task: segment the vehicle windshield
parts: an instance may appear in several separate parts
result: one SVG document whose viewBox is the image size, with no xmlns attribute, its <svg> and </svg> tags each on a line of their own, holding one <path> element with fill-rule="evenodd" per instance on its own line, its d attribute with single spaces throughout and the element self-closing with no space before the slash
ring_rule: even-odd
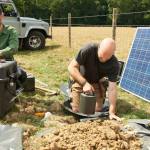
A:
<svg viewBox="0 0 150 150">
<path fill-rule="evenodd" d="M 13 5 L 9 3 L 5 4 L 1 3 L 3 4 L 0 4 L 0 6 L 2 9 L 4 13 L 4 16 L 9 17 L 16 17 L 17 15 L 16 11 L 15 10 Z"/>
</svg>

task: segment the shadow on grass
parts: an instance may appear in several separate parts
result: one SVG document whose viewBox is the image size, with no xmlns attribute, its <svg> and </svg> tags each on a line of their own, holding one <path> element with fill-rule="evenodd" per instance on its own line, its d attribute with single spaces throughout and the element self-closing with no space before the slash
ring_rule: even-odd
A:
<svg viewBox="0 0 150 150">
<path fill-rule="evenodd" d="M 137 108 L 136 106 L 132 104 L 127 102 L 127 101 L 120 99 L 118 99 L 117 104 L 117 111 L 119 116 L 124 118 L 131 119 L 146 119 L 150 118 L 150 113 L 149 113 L 145 110 L 143 108 L 141 109 Z"/>
<path fill-rule="evenodd" d="M 61 45 L 57 44 L 53 45 L 46 46 L 44 49 L 38 50 L 27 50 L 23 49 L 19 50 L 20 51 L 16 54 L 19 55 L 28 55 L 30 53 L 41 53 L 41 52 L 54 50 L 61 47 Z"/>
</svg>

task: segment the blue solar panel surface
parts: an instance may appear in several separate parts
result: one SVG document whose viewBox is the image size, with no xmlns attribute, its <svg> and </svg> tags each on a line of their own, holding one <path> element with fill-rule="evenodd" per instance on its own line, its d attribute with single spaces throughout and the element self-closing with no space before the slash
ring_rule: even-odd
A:
<svg viewBox="0 0 150 150">
<path fill-rule="evenodd" d="M 121 79 L 120 86 L 125 90 L 131 93 L 144 99 L 145 100 L 150 102 L 150 28 L 137 28 L 137 30 L 135 38 L 133 42 L 132 46 L 124 72 Z"/>
</svg>

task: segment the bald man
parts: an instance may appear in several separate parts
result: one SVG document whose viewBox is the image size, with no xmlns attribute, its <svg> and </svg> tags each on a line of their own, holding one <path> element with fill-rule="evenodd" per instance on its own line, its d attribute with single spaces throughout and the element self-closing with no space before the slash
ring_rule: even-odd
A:
<svg viewBox="0 0 150 150">
<path fill-rule="evenodd" d="M 108 98 L 110 103 L 109 114 L 109 118 L 118 120 L 120 119 L 115 113 L 116 106 L 117 92 L 116 83 L 119 70 L 119 64 L 117 59 L 114 55 L 116 47 L 115 41 L 114 40 L 110 38 L 106 38 L 99 44 L 94 43 L 90 44 L 88 44 L 82 48 L 80 50 L 76 57 L 71 62 L 68 67 L 69 72 L 71 77 L 71 80 L 73 80 L 73 83 L 71 88 L 72 104 L 71 104 L 73 112 L 77 112 L 79 111 L 79 107 L 80 95 L 82 92 L 89 94 L 95 93 L 96 95 L 96 106 L 95 111 L 98 112 L 102 110 L 103 102 L 105 94 L 105 91 L 101 82 L 101 81 L 104 77 L 108 77 L 109 81 L 108 92 Z"/>
</svg>

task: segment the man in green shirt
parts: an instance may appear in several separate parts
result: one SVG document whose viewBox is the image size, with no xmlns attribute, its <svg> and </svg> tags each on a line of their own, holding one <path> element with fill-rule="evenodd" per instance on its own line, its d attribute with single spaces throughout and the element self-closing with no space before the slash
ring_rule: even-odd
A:
<svg viewBox="0 0 150 150">
<path fill-rule="evenodd" d="M 17 52 L 19 45 L 18 34 L 15 28 L 11 26 L 6 26 L 3 24 L 3 20 L 4 16 L 2 9 L 0 7 L 0 59 L 3 59 L 7 61 L 11 61 L 14 60 L 13 55 Z M 18 77 L 18 81 L 22 84 L 26 81 L 27 75 L 25 71 L 21 68 L 18 65 L 17 69 Z"/>
<path fill-rule="evenodd" d="M 0 7 L 0 59 L 11 60 L 13 60 L 13 55 L 17 52 L 19 44 L 18 35 L 18 34 L 15 28 L 10 26 L 6 26 L 3 24 L 3 20 L 4 16 L 2 9 Z"/>
</svg>

